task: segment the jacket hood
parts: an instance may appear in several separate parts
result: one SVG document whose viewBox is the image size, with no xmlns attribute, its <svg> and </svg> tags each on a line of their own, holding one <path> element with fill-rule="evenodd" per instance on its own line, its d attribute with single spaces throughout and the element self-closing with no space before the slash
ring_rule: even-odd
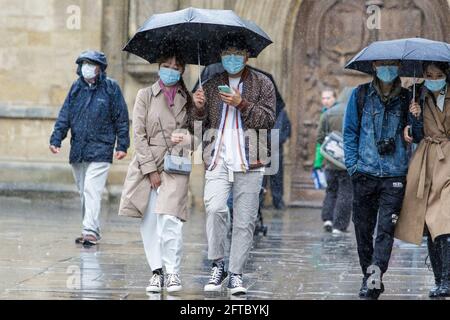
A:
<svg viewBox="0 0 450 320">
<path fill-rule="evenodd" d="M 101 73 L 104 74 L 106 70 L 108 65 L 106 56 L 103 52 L 92 50 L 89 50 L 82 52 L 79 56 L 76 61 L 76 64 L 78 64 L 77 73 L 78 76 L 82 77 L 81 68 L 83 61 L 90 61 L 94 63 L 99 65 L 101 70 Z"/>
</svg>

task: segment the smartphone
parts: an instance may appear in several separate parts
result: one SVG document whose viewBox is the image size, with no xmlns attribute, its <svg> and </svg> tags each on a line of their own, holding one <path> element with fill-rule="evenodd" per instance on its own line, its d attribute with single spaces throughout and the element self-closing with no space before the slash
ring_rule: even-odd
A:
<svg viewBox="0 0 450 320">
<path fill-rule="evenodd" d="M 218 86 L 219 91 L 225 93 L 229 94 L 233 94 L 233 90 L 227 85 L 220 85 L 222 86 Z"/>
</svg>

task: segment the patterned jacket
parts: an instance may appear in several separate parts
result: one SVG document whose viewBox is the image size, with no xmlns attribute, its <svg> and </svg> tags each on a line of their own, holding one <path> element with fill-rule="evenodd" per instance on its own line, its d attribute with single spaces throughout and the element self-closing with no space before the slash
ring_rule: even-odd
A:
<svg viewBox="0 0 450 320">
<path fill-rule="evenodd" d="M 270 162 L 270 148 L 266 134 L 269 134 L 275 123 L 276 98 L 274 85 L 268 77 L 259 72 L 246 68 L 241 78 L 241 83 L 243 84 L 242 97 L 243 101 L 237 108 L 240 112 L 244 134 L 244 145 L 245 155 L 248 165 L 248 169 L 254 169 L 262 167 L 266 165 Z M 223 128 L 224 118 L 227 114 L 219 94 L 218 86 L 226 84 L 229 84 L 228 74 L 225 72 L 217 75 L 203 85 L 203 90 L 205 91 L 206 103 L 204 110 L 195 112 L 194 117 L 196 121 L 202 121 L 203 137 L 203 160 L 207 169 L 212 170 L 216 164 L 212 164 L 216 146 L 215 140 L 221 136 L 220 132 Z M 222 143 L 219 142 L 219 149 Z M 267 131 L 260 131 L 264 129 Z"/>
</svg>

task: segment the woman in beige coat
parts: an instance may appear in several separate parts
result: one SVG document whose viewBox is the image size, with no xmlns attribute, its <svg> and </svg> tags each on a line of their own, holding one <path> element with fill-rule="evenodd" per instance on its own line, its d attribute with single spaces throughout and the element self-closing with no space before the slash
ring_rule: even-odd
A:
<svg viewBox="0 0 450 320">
<path fill-rule="evenodd" d="M 415 143 L 420 143 L 412 159 L 408 173 L 406 191 L 402 210 L 397 223 L 395 236 L 401 240 L 417 244 L 421 244 L 425 224 L 427 234 L 429 255 L 435 278 L 436 286 L 430 292 L 430 297 L 445 296 L 450 296 L 449 280 L 450 276 L 450 251 L 449 247 L 450 225 L 450 105 L 449 68 L 448 63 L 430 62 L 424 64 L 424 73 L 425 83 L 418 93 L 419 103 L 415 102 L 410 106 L 410 120 L 412 128 L 412 137 Z M 405 132 L 405 139 L 410 141 L 411 137 Z"/>
<path fill-rule="evenodd" d="M 142 218 L 141 230 L 146 256 L 153 273 L 150 284 L 147 288 L 147 292 L 160 292 L 165 285 L 168 292 L 180 291 L 182 287 L 179 273 L 182 245 L 182 224 L 188 219 L 187 200 L 189 175 L 173 174 L 163 171 L 164 165 L 164 157 L 167 151 L 167 143 L 173 154 L 177 155 L 182 151 L 185 156 L 189 156 L 191 141 L 188 129 L 192 131 L 191 113 L 193 109 L 191 97 L 181 76 L 186 68 L 182 59 L 171 53 L 164 56 L 159 62 L 159 73 L 160 79 L 150 87 L 143 89 L 138 92 L 133 112 L 133 123 L 135 154 L 129 166 L 120 204 L 119 215 L 131 217 Z"/>
</svg>

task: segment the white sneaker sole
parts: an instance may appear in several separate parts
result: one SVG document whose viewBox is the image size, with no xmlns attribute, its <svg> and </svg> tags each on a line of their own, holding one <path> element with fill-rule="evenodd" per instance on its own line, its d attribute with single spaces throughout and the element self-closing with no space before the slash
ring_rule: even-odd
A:
<svg viewBox="0 0 450 320">
<path fill-rule="evenodd" d="M 146 292 L 153 293 L 161 293 L 161 289 L 162 288 L 153 286 L 149 286 L 146 288 Z"/>
<path fill-rule="evenodd" d="M 247 289 L 242 287 L 237 287 L 239 288 L 228 288 L 228 289 L 232 295 L 236 295 L 247 294 Z"/>
<path fill-rule="evenodd" d="M 166 290 L 168 293 L 172 293 L 181 291 L 182 290 L 182 286 L 181 285 L 179 286 L 171 286 L 166 288 Z"/>
<path fill-rule="evenodd" d="M 216 286 L 209 284 L 205 285 L 204 290 L 204 292 L 218 292 L 222 291 L 222 288 L 223 286 L 226 282 L 228 278 L 228 275 L 227 277 L 223 279 L 222 283 Z"/>
</svg>

